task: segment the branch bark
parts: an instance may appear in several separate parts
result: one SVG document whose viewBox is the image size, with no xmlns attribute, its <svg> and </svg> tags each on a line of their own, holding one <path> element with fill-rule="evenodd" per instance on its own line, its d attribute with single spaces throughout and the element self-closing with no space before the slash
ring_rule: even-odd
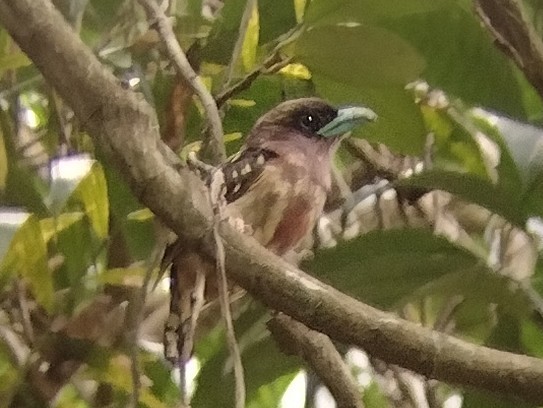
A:
<svg viewBox="0 0 543 408">
<path fill-rule="evenodd" d="M 305 360 L 327 387 L 337 403 L 337 408 L 363 408 L 362 394 L 347 366 L 331 341 L 328 336 L 310 329 L 301 323 L 280 312 L 268 322 L 268 327 L 284 352 L 300 356 Z"/>
<path fill-rule="evenodd" d="M 93 139 L 97 147 L 109 156 L 121 171 L 134 193 L 170 227 L 185 240 L 201 240 L 212 231 L 212 216 L 202 183 L 185 168 L 178 166 L 175 156 L 160 141 L 156 117 L 150 106 L 133 92 L 122 88 L 116 78 L 102 66 L 76 35 L 48 0 L 0 0 L 0 22 L 74 111 Z M 405 367 L 429 377 L 459 385 L 476 387 L 504 394 L 509 394 L 536 404 L 543 404 L 543 360 L 474 345 L 447 335 L 423 328 L 361 303 L 307 275 L 267 251 L 250 238 L 242 235 L 227 224 L 221 224 L 220 231 L 224 241 L 227 271 L 230 277 L 271 308 L 286 313 L 311 328 L 322 332 L 337 340 L 363 348 L 370 354 L 387 362 Z"/>
<path fill-rule="evenodd" d="M 543 42 L 527 17 L 520 0 L 475 0 L 475 9 L 481 20 L 495 39 L 498 45 L 518 66 L 543 99 Z"/>
</svg>

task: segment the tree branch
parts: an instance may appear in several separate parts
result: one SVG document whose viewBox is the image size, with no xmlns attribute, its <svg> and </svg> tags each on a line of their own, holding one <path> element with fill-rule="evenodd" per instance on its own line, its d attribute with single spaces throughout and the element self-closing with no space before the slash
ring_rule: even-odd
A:
<svg viewBox="0 0 543 408">
<path fill-rule="evenodd" d="M 524 73 L 529 81 L 543 99 L 543 42 L 527 18 L 520 0 L 475 0 L 475 9 L 481 20 L 496 40 L 499 48 L 507 54 L 518 66 Z"/>
<path fill-rule="evenodd" d="M 228 225 L 222 225 L 221 232 L 225 244 L 227 267 L 230 277 L 261 301 L 271 308 L 281 311 L 312 328 L 328 335 L 333 339 L 360 347 L 373 356 L 391 364 L 396 364 L 431 378 L 459 385 L 476 387 L 503 394 L 514 395 L 521 399 L 539 404 L 543 402 L 543 360 L 475 345 L 445 334 L 436 332 L 361 303 L 295 268 L 283 260 L 273 255 L 246 237 L 241 236 Z"/>
<path fill-rule="evenodd" d="M 197 240 L 209 235 L 212 228 L 212 211 L 207 201 L 203 184 L 186 168 L 177 166 L 176 157 L 160 141 L 156 117 L 151 107 L 136 94 L 122 88 L 116 78 L 102 66 L 74 33 L 51 3 L 45 0 L 0 0 L 0 21 L 25 53 L 31 58 L 46 78 L 73 109 L 99 149 L 110 157 L 127 180 L 133 192 L 170 227 L 186 240 Z M 377 358 L 412 370 L 429 377 L 459 385 L 477 387 L 494 392 L 513 395 L 536 404 L 543 404 L 543 360 L 479 346 L 421 327 L 365 305 L 303 273 L 266 250 L 249 237 L 242 235 L 227 224 L 221 224 L 220 231 L 224 241 L 227 271 L 230 277 L 271 308 L 284 312 L 308 326 L 340 341 L 358 346 Z"/>
<path fill-rule="evenodd" d="M 268 327 L 284 352 L 297 355 L 303 358 L 327 387 L 333 396 L 339 408 L 363 408 L 361 392 L 348 368 L 328 336 L 310 329 L 301 323 L 296 321 L 285 314 L 279 313 L 268 322 Z"/>
</svg>

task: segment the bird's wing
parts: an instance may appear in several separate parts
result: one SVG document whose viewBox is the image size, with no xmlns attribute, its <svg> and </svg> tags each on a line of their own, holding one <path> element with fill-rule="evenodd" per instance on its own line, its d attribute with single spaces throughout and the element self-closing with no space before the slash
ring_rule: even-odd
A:
<svg viewBox="0 0 543 408">
<path fill-rule="evenodd" d="M 267 162 L 277 157 L 277 154 L 271 150 L 259 148 L 247 148 L 242 150 L 221 166 L 224 177 L 226 190 L 225 197 L 227 203 L 231 203 L 242 197 L 261 176 Z"/>
</svg>

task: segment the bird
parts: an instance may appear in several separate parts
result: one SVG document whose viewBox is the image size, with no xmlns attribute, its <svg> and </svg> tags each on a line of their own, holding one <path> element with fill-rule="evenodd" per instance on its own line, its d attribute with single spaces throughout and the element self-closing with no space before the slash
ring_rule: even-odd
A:
<svg viewBox="0 0 543 408">
<path fill-rule="evenodd" d="M 242 230 L 278 256 L 284 256 L 290 251 L 295 249 L 313 229 L 323 210 L 327 195 L 331 187 L 331 168 L 334 153 L 341 139 L 358 125 L 376 120 L 377 115 L 366 106 L 348 106 L 337 108 L 320 98 L 310 97 L 284 101 L 260 117 L 249 132 L 240 151 L 216 169 L 222 175 L 225 206 L 223 212 L 227 219 L 242 221 Z M 171 294 L 170 315 L 166 324 L 164 341 L 166 358 L 176 365 L 190 360 L 198 315 L 203 303 L 217 296 L 216 280 L 212 279 L 215 268 L 215 260 L 203 256 L 197 247 L 192 244 L 178 242 L 166 250 L 164 258 L 171 262 L 170 276 Z"/>
</svg>

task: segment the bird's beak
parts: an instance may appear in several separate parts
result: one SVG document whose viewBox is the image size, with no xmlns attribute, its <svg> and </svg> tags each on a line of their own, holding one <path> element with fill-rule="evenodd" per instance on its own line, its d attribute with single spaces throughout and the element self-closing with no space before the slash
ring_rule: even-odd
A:
<svg viewBox="0 0 543 408">
<path fill-rule="evenodd" d="M 327 137 L 333 137 L 342 135 L 353 130 L 358 125 L 377 120 L 377 114 L 370 109 L 365 107 L 350 106 L 338 109 L 337 117 L 320 129 L 317 133 L 322 136 Z"/>
</svg>

